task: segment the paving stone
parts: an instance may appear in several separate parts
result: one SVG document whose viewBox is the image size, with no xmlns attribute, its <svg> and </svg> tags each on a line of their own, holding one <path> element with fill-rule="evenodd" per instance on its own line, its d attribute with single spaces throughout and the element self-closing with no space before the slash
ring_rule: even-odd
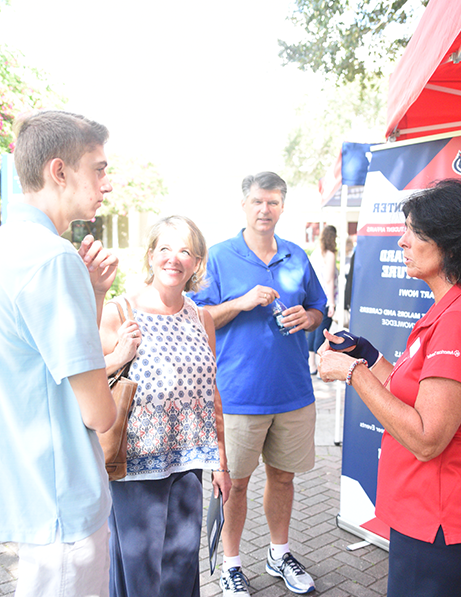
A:
<svg viewBox="0 0 461 597">
<path fill-rule="evenodd" d="M 380 594 L 373 590 L 364 586 L 357 582 L 349 581 L 343 583 L 338 587 L 344 590 L 349 597 L 378 597 Z"/>
<path fill-rule="evenodd" d="M 350 597 L 349 593 L 348 593 L 337 587 L 335 587 L 323 593 L 318 593 L 325 597 Z"/>
<path fill-rule="evenodd" d="M 388 559 L 377 564 L 373 564 L 370 568 L 367 569 L 367 573 L 374 576 L 374 578 L 379 579 L 381 579 L 385 577 L 387 581 L 388 570 L 389 566 L 388 565 Z"/>
<path fill-rule="evenodd" d="M 325 559 L 308 568 L 309 573 L 315 578 L 321 578 L 334 571 L 336 571 L 341 567 L 341 563 L 332 557 L 332 558 Z"/>
<path fill-rule="evenodd" d="M 4 568 L 3 563 L 0 568 L 0 584 L 13 581 L 14 579 L 13 575 L 12 575 L 7 566 L 5 567 Z"/>
<path fill-rule="evenodd" d="M 363 553 L 363 558 L 373 563 L 379 563 L 385 561 L 387 566 L 388 560 L 388 552 L 384 550 L 380 549 L 378 550 L 374 549 L 373 548 L 371 552 Z"/>
<path fill-rule="evenodd" d="M 347 578 L 337 571 L 333 571 L 321 577 L 320 579 L 316 580 L 316 587 L 317 591 L 321 594 L 326 591 L 345 582 Z"/>
<path fill-rule="evenodd" d="M 8 583 L 4 583 L 0 584 L 0 594 L 1 596 L 14 597 L 14 595 L 16 588 L 16 582 L 6 582 Z"/>
<path fill-rule="evenodd" d="M 375 578 L 369 574 L 358 569 L 348 565 L 344 565 L 339 569 L 339 573 L 345 577 L 351 580 L 367 587 L 375 582 Z"/>
<path fill-rule="evenodd" d="M 315 550 L 317 550 L 327 545 L 329 545 L 333 543 L 335 539 L 335 537 L 330 533 L 324 533 L 326 534 L 319 535 L 311 540 L 309 541 L 309 545 Z"/>
<path fill-rule="evenodd" d="M 333 545 L 330 544 L 314 551 L 311 556 L 311 559 L 315 561 L 316 563 L 321 561 L 326 558 L 333 557 L 338 553 L 339 553 L 339 549 Z"/>
<path fill-rule="evenodd" d="M 369 561 L 361 557 L 357 557 L 354 552 L 342 551 L 337 557 L 338 560 L 359 570 L 363 571 L 371 567 L 371 565 Z"/>
<path fill-rule="evenodd" d="M 380 579 L 375 583 L 374 583 L 368 587 L 369 589 L 374 590 L 377 594 L 382 595 L 386 595 L 387 591 L 387 574 L 386 572 L 386 576 Z"/>
</svg>

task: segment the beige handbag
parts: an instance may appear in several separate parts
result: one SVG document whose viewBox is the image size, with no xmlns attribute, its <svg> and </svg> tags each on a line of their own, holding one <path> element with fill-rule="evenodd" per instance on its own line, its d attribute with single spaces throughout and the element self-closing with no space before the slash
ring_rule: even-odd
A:
<svg viewBox="0 0 461 597">
<path fill-rule="evenodd" d="M 109 384 L 117 409 L 117 416 L 114 424 L 106 433 L 98 433 L 99 440 L 104 453 L 106 470 L 109 476 L 109 480 L 113 481 L 121 479 L 125 477 L 127 472 L 127 429 L 129 416 L 131 412 L 133 401 L 137 388 L 137 383 L 127 378 L 132 361 L 130 361 L 112 376 L 109 377 Z M 109 301 L 116 304 L 122 325 L 126 318 L 118 301 Z M 129 303 L 125 298 L 127 307 L 128 317 L 133 320 L 133 314 Z"/>
</svg>

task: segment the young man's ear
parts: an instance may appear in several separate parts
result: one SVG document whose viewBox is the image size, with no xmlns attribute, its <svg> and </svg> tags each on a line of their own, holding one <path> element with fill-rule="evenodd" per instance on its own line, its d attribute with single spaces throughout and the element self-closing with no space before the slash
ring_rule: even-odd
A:
<svg viewBox="0 0 461 597">
<path fill-rule="evenodd" d="M 45 168 L 49 176 L 53 182 L 59 186 L 65 185 L 66 181 L 65 162 L 60 158 L 54 158 L 49 162 Z"/>
</svg>

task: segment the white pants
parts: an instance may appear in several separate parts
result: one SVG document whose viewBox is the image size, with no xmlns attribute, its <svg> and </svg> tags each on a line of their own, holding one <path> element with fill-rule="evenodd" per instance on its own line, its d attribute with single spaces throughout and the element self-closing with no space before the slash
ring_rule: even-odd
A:
<svg viewBox="0 0 461 597">
<path fill-rule="evenodd" d="M 107 522 L 91 536 L 74 543 L 61 543 L 58 537 L 55 543 L 47 545 L 40 545 L 23 543 L 19 545 L 18 585 L 14 597 L 109 597 L 109 531 Z"/>
</svg>

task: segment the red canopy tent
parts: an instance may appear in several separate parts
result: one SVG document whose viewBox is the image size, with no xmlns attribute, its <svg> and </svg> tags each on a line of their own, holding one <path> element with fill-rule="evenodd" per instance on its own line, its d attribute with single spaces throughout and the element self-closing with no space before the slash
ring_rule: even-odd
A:
<svg viewBox="0 0 461 597">
<path fill-rule="evenodd" d="M 386 138 L 393 140 L 401 140 L 447 132 L 461 129 L 461 0 L 431 0 L 424 12 L 419 24 L 395 70 L 390 78 L 389 88 Z"/>
</svg>

